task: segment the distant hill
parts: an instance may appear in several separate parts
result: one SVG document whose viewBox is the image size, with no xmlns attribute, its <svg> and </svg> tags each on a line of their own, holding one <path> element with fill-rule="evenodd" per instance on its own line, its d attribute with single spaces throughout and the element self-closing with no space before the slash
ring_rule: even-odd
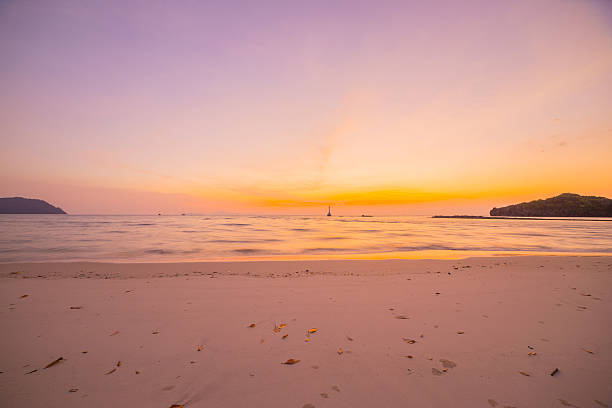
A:
<svg viewBox="0 0 612 408">
<path fill-rule="evenodd" d="M 588 196 L 583 196 L 576 194 L 568 193 L 564 193 L 558 196 L 542 200 L 537 200 L 508 206 L 500 208 L 493 208 L 490 212 L 490 216 L 509 216 L 532 217 L 612 217 L 612 200 L 604 197 Z"/>
<path fill-rule="evenodd" d="M 61 208 L 52 206 L 45 201 L 38 199 L 29 199 L 21 197 L 14 197 L 10 198 L 0 198 L 0 214 L 67 214 Z"/>
</svg>

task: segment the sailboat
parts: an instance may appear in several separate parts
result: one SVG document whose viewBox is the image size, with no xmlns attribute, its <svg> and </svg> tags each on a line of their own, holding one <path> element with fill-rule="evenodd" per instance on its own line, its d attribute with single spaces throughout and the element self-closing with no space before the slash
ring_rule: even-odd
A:
<svg viewBox="0 0 612 408">
<path fill-rule="evenodd" d="M 328 211 L 327 216 L 331 216 L 331 206 L 328 206 Z"/>
</svg>

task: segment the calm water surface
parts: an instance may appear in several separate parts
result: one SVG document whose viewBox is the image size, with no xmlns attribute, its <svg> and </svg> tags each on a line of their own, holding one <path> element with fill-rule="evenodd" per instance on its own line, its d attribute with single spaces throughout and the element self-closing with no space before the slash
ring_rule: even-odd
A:
<svg viewBox="0 0 612 408">
<path fill-rule="evenodd" d="M 612 222 L 589 220 L 501 220 L 437 219 L 422 216 L 404 217 L 376 217 L 268 216 L 162 216 L 0 215 L 0 262 L 21 262 L 93 260 L 137 262 L 258 259 L 405 258 L 446 258 L 472 256 L 511 254 L 566 253 L 612 254 Z"/>
</svg>

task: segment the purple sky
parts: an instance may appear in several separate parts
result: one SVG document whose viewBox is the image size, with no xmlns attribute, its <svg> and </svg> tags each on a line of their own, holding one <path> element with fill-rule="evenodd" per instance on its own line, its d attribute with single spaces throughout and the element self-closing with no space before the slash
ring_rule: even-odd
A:
<svg viewBox="0 0 612 408">
<path fill-rule="evenodd" d="M 482 212 L 491 205 L 568 191 L 612 196 L 612 2 L 599 0 L 509 1 L 254 2 L 150 1 L 6 1 L 0 3 L 0 128 L 2 139 L 0 187 L 1 196 L 21 195 L 46 199 L 72 212 L 90 213 L 209 212 L 308 212 L 329 202 L 359 214 L 376 205 L 387 213 L 423 213 L 464 209 Z"/>
</svg>

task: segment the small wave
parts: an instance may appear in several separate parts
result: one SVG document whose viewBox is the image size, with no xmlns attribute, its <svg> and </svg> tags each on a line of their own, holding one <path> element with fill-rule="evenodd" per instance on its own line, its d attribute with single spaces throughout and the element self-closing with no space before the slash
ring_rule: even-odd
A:
<svg viewBox="0 0 612 408">
<path fill-rule="evenodd" d="M 223 223 L 219 225 L 226 226 L 249 226 L 252 224 L 244 223 Z"/>
<path fill-rule="evenodd" d="M 289 230 L 293 231 L 302 232 L 307 232 L 312 231 L 312 229 L 302 228 L 292 228 Z"/>
<path fill-rule="evenodd" d="M 348 252 L 350 251 L 354 251 L 355 249 L 352 250 L 348 248 L 340 248 L 324 247 L 321 247 L 317 248 L 309 248 L 305 249 L 302 251 L 303 253 L 322 252 L 340 252 L 344 251 Z"/>
<path fill-rule="evenodd" d="M 148 249 L 150 250 L 146 250 L 143 252 L 150 254 L 156 254 L 160 255 L 173 254 L 176 252 L 172 250 L 158 249 Z"/>
<path fill-rule="evenodd" d="M 248 248 L 239 248 L 241 249 L 236 249 L 232 251 L 234 252 L 243 254 L 256 253 L 263 252 L 263 250 L 262 249 Z"/>
</svg>

